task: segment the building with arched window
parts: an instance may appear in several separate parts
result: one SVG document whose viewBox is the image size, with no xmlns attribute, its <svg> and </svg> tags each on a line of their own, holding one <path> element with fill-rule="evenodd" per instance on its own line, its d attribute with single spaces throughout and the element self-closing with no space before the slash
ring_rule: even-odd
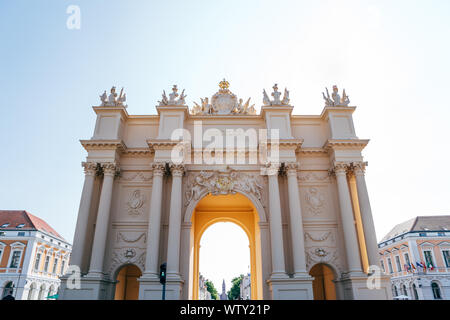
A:
<svg viewBox="0 0 450 320">
<path fill-rule="evenodd" d="M 65 272 L 68 263 L 72 246 L 50 226 L 43 220 L 25 211 L 17 210 L 0 210 L 0 288 L 1 292 L 11 288 L 16 300 L 29 300 L 44 299 L 57 293 L 60 283 L 59 277 Z"/>
<path fill-rule="evenodd" d="M 383 272 L 391 276 L 393 287 L 403 288 L 393 295 L 406 295 L 412 300 L 424 300 L 443 299 L 450 300 L 450 215 L 441 216 L 419 216 L 397 225 L 386 235 L 378 245 Z"/>
</svg>

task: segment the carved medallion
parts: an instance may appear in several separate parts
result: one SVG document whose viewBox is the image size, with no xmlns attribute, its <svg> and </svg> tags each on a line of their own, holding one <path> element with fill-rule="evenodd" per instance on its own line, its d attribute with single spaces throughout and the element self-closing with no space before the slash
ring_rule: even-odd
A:
<svg viewBox="0 0 450 320">
<path fill-rule="evenodd" d="M 128 213 L 131 215 L 139 215 L 141 214 L 141 210 L 144 204 L 145 200 L 144 196 L 141 194 L 141 190 L 135 190 L 132 194 L 128 202 L 127 203 L 128 209 Z"/>
<path fill-rule="evenodd" d="M 307 191 L 306 196 L 306 201 L 308 212 L 309 212 L 314 215 L 317 215 L 322 212 L 325 202 L 325 198 L 321 192 L 317 189 L 317 188 L 313 187 Z"/>
</svg>

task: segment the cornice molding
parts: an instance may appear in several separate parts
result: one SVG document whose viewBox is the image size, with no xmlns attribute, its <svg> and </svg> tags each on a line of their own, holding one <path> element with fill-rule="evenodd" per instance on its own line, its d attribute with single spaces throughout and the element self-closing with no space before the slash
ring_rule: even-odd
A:
<svg viewBox="0 0 450 320">
<path fill-rule="evenodd" d="M 153 152 L 156 150 L 165 150 L 170 149 L 183 141 L 175 141 L 167 139 L 148 139 L 146 141 L 151 151 Z"/>
<path fill-rule="evenodd" d="M 140 156 L 144 155 L 149 155 L 154 151 L 150 148 L 143 147 L 139 148 L 128 148 L 122 140 L 116 139 L 118 140 L 80 140 L 80 142 L 86 151 L 101 150 L 115 150 L 119 151 L 122 155 L 133 155 Z"/>
<path fill-rule="evenodd" d="M 334 150 L 351 149 L 362 150 L 366 147 L 370 140 L 368 139 L 328 139 L 325 144 L 324 143 L 323 149 L 328 150 L 332 149 Z"/>
<path fill-rule="evenodd" d="M 124 150 L 122 152 L 123 155 L 129 155 L 140 156 L 144 156 L 149 155 L 153 153 L 153 151 L 152 149 L 143 147 L 144 148 L 127 148 Z"/>
<path fill-rule="evenodd" d="M 356 106 L 339 107 L 335 106 L 337 107 L 324 107 L 320 116 L 320 118 L 325 119 L 326 119 L 328 115 L 330 112 L 339 113 L 348 113 L 353 114 L 356 108 Z"/>
<path fill-rule="evenodd" d="M 86 151 L 97 150 L 117 150 L 122 151 L 127 149 L 127 148 L 123 141 L 118 139 L 116 140 L 80 140 L 80 142 L 85 149 Z"/>
<path fill-rule="evenodd" d="M 328 155 L 328 150 L 318 147 L 303 147 L 297 150 L 297 151 L 302 154 L 309 155 L 320 155 L 320 154 L 324 155 Z"/>
<path fill-rule="evenodd" d="M 294 150 L 299 150 L 301 147 L 304 141 L 304 139 L 299 139 L 294 138 L 290 139 L 284 139 L 274 140 L 268 139 L 267 142 L 267 146 L 271 146 L 273 144 L 278 144 L 280 148 L 286 149 L 284 148 L 290 148 L 294 147 L 296 149 Z"/>
<path fill-rule="evenodd" d="M 125 119 L 128 119 L 129 117 L 128 112 L 127 112 L 125 107 L 121 106 L 94 106 L 92 107 L 96 114 L 105 113 L 109 113 L 114 112 L 112 113 L 120 112 Z"/>
</svg>

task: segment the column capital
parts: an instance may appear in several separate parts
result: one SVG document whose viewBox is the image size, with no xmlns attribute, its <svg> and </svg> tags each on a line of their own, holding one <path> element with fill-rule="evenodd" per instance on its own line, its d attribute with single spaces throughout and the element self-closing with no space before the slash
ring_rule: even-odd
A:
<svg viewBox="0 0 450 320">
<path fill-rule="evenodd" d="M 93 162 L 82 162 L 82 166 L 84 169 L 84 171 L 85 175 L 89 176 L 93 176 L 96 174 L 97 170 L 97 163 Z"/>
<path fill-rule="evenodd" d="M 115 176 L 119 169 L 119 165 L 113 162 L 107 162 L 105 163 L 101 163 L 101 167 L 103 170 L 103 174 L 106 176 Z"/>
<path fill-rule="evenodd" d="M 183 176 L 185 170 L 185 166 L 181 164 L 170 164 L 170 169 L 172 176 L 176 176 L 179 177 Z"/>
<path fill-rule="evenodd" d="M 286 171 L 288 176 L 297 176 L 297 171 L 299 167 L 299 164 L 296 162 L 289 162 L 285 164 Z"/>
<path fill-rule="evenodd" d="M 352 162 L 350 165 L 353 172 L 356 176 L 364 176 L 365 172 L 365 169 L 368 164 L 369 163 L 365 162 L 359 161 L 361 162 Z"/>
<path fill-rule="evenodd" d="M 345 162 L 334 162 L 333 167 L 330 171 L 336 175 L 346 175 L 347 172 L 350 166 L 350 164 Z"/>
<path fill-rule="evenodd" d="M 156 162 L 151 165 L 153 172 L 153 176 L 163 176 L 165 172 L 165 167 L 166 167 L 164 162 Z"/>
<path fill-rule="evenodd" d="M 278 176 L 279 171 L 281 164 L 279 163 L 266 162 L 261 168 L 261 174 L 263 175 L 274 176 Z"/>
</svg>

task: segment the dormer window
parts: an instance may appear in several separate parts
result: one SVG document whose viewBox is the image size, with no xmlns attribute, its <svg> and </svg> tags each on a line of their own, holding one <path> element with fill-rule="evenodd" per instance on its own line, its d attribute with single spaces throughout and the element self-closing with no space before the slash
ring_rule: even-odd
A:
<svg viewBox="0 0 450 320">
<path fill-rule="evenodd" d="M 25 225 L 26 224 L 22 223 L 18 225 L 17 224 L 16 228 L 23 228 Z"/>
<path fill-rule="evenodd" d="M 5 228 L 9 226 L 9 223 L 5 223 L 1 225 L 0 228 Z"/>
</svg>

